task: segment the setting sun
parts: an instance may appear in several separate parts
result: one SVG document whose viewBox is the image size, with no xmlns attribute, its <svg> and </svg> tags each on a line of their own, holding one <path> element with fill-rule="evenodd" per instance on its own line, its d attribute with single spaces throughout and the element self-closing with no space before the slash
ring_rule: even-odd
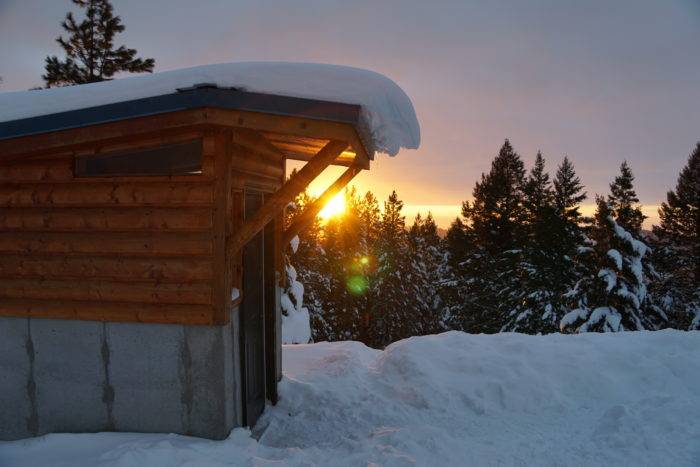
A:
<svg viewBox="0 0 700 467">
<path fill-rule="evenodd" d="M 319 213 L 319 217 L 325 220 L 327 220 L 335 216 L 341 215 L 345 210 L 345 198 L 344 193 L 341 192 L 330 200 L 325 206 Z"/>
</svg>

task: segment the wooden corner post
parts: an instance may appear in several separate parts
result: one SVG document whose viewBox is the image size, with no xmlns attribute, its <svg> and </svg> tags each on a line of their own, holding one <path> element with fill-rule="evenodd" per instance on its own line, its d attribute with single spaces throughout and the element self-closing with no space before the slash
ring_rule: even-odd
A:
<svg viewBox="0 0 700 467">
<path fill-rule="evenodd" d="M 231 290 L 233 278 L 233 256 L 225 255 L 227 239 L 230 234 L 233 219 L 231 215 L 233 204 L 231 184 L 231 163 L 232 157 L 231 138 L 231 131 L 220 131 L 206 136 L 213 144 L 214 168 L 216 175 L 214 187 L 213 222 L 213 244 L 215 253 L 214 262 L 214 282 L 212 290 L 212 303 L 214 307 L 214 324 L 222 324 L 228 322 L 231 302 Z M 224 252 L 223 258 L 217 256 Z"/>
</svg>

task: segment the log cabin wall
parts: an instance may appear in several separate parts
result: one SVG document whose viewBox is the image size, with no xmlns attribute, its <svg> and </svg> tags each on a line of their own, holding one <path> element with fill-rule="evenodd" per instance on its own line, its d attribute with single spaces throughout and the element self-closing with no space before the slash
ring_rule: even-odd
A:
<svg viewBox="0 0 700 467">
<path fill-rule="evenodd" d="M 223 320 L 221 297 L 216 295 L 221 268 L 215 258 L 224 251 L 226 197 L 229 160 L 226 154 L 230 131 L 181 131 L 172 136 L 148 137 L 73 151 L 59 151 L 29 158 L 16 158 L 0 167 L 0 315 L 112 321 L 128 321 L 197 324 L 212 324 Z M 202 141 L 202 173 L 198 175 L 168 176 L 75 178 L 73 169 L 76 156 L 124 151 L 190 140 Z"/>
<path fill-rule="evenodd" d="M 242 225 L 244 190 L 275 192 L 284 181 L 284 158 L 270 158 L 237 144 L 232 129 L 210 126 L 128 138 L 130 139 L 22 156 L 0 163 L 0 401 L 0 440 L 11 440 L 53 432 L 116 431 L 174 432 L 223 440 L 243 419 L 240 335 L 237 306 L 231 299 L 231 287 L 240 287 L 241 257 L 226 257 L 226 239 Z M 184 176 L 74 177 L 75 157 L 136 151 L 195 140 L 202 141 L 202 174 Z M 276 401 L 276 380 L 280 377 L 279 306 L 266 313 L 266 354 L 275 356 L 269 359 L 268 399 Z M 81 381 L 84 390 L 74 392 L 74 381 Z M 275 246 L 278 250 L 280 234 L 276 232 Z M 281 214 L 275 225 L 281 227 Z"/>
<path fill-rule="evenodd" d="M 241 289 L 241 253 L 229 254 L 243 224 L 245 190 L 274 194 L 285 182 L 285 154 L 307 161 L 329 140 L 353 141 L 357 156 L 335 161 L 345 166 L 359 156 L 362 168 L 369 166 L 369 158 L 350 123 L 251 110 L 207 108 L 189 108 L 123 119 L 106 117 L 134 110 L 120 103 L 116 114 L 95 112 L 41 117 L 38 122 L 11 122 L 0 143 L 0 440 L 11 440 L 54 432 L 88 432 L 111 431 L 170 432 L 223 440 L 246 417 L 245 356 L 241 351 L 247 336 L 240 325 L 242 308 L 232 300 L 232 288 Z M 264 398 L 275 403 L 277 382 L 281 377 L 281 339 L 280 289 L 273 283 L 283 278 L 282 245 L 283 212 L 278 212 L 266 229 L 264 251 L 274 250 L 274 258 L 265 257 L 264 338 Z M 201 174 L 156 177 L 150 170 L 167 160 L 189 167 L 187 157 L 164 157 L 165 147 L 193 141 L 202 142 Z M 141 166 L 140 161 L 149 160 L 148 176 L 104 176 L 104 167 L 114 164 Z M 139 152 L 146 148 L 162 148 L 153 160 Z M 268 205 L 268 214 L 282 207 L 279 202 Z M 129 154 L 129 158 L 115 162 L 116 154 Z"/>
</svg>

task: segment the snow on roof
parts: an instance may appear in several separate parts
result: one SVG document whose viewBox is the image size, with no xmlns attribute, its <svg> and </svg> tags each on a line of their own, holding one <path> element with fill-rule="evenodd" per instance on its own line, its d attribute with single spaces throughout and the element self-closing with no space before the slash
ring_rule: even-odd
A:
<svg viewBox="0 0 700 467">
<path fill-rule="evenodd" d="M 335 65 L 285 62 L 240 62 L 208 65 L 76 86 L 40 90 L 0 93 L 0 122 L 10 121 L 173 93 L 180 89 L 204 83 L 215 84 L 220 87 L 232 87 L 246 91 L 361 105 L 364 118 L 368 125 L 375 150 L 394 156 L 401 148 L 416 149 L 420 143 L 420 129 L 413 106 L 409 98 L 399 86 L 388 78 L 378 73 L 357 68 Z"/>
</svg>

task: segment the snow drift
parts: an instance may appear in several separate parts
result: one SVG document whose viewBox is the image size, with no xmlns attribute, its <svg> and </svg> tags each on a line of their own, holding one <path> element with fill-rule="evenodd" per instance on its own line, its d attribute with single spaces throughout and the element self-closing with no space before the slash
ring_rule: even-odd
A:
<svg viewBox="0 0 700 467">
<path fill-rule="evenodd" d="M 282 344 L 304 344 L 309 342 L 311 338 L 310 316 L 307 308 L 303 306 L 304 285 L 297 280 L 297 274 L 295 268 L 288 264 L 285 268 L 288 286 L 285 290 L 280 290 L 282 314 Z M 292 245 L 293 252 L 296 252 L 296 247 Z M 294 237 L 298 241 L 298 237 Z"/>
<path fill-rule="evenodd" d="M 172 435 L 108 434 L 82 435 L 52 435 L 33 440 L 0 444 L 0 465 L 198 466 L 215 465 L 397 465 L 665 465 L 684 466 L 700 465 L 700 332 L 661 331 L 607 334 L 529 336 L 520 334 L 472 335 L 456 332 L 403 340 L 380 352 L 355 342 L 329 343 L 289 346 L 284 349 L 285 377 L 280 386 L 282 401 L 275 407 L 269 407 L 253 433 L 260 436 L 257 442 L 246 429 L 235 430 L 227 441 L 214 442 Z"/>
<path fill-rule="evenodd" d="M 14 120 L 173 93 L 178 89 L 205 83 L 215 84 L 221 87 L 233 87 L 248 91 L 361 105 L 376 151 L 396 155 L 400 148 L 416 149 L 420 143 L 420 129 L 412 103 L 402 89 L 390 79 L 378 73 L 357 68 L 335 65 L 282 62 L 239 62 L 208 65 L 76 86 L 29 91 L 0 93 L 0 122 Z"/>
</svg>

